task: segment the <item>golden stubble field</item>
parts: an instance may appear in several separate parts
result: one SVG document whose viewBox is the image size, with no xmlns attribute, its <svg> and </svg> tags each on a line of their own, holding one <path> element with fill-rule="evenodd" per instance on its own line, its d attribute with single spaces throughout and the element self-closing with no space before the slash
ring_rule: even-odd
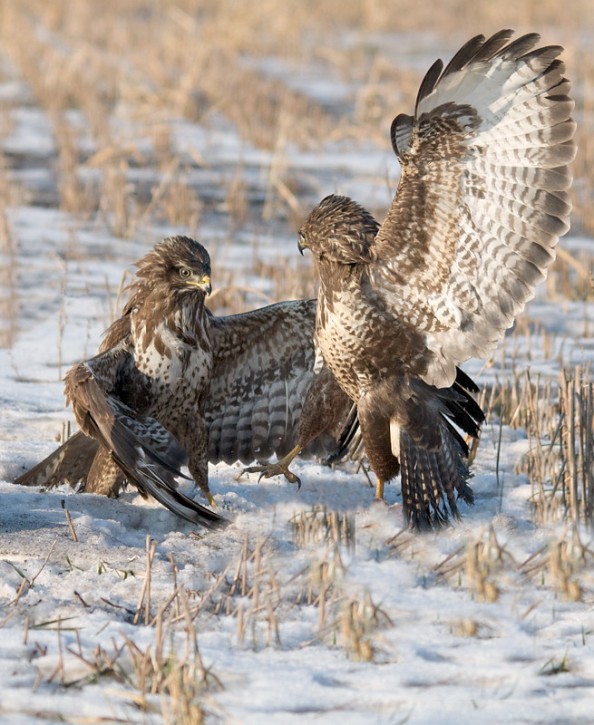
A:
<svg viewBox="0 0 594 725">
<path fill-rule="evenodd" d="M 60 256 L 85 262 L 86 247 L 77 243 L 78 230 L 98 229 L 119 240 L 117 260 L 134 261 L 140 240 L 148 246 L 172 228 L 215 238 L 213 311 L 233 312 L 280 299 L 316 295 L 316 275 L 309 258 L 301 259 L 295 250 L 296 229 L 314 203 L 338 185 L 336 167 L 324 168 L 328 150 L 364 144 L 389 149 L 388 128 L 395 113 L 410 111 L 422 75 L 436 56 L 447 58 L 471 35 L 511 27 L 520 32 L 539 31 L 546 42 L 562 44 L 574 90 L 579 151 L 574 170 L 572 237 L 587 239 L 594 235 L 594 59 L 590 51 L 594 37 L 591 0 L 502 0 L 496 3 L 463 0 L 424 4 L 407 0 L 279 1 L 221 0 L 156 1 L 3 0 L 0 4 L 1 82 L 23 84 L 19 91 L 0 98 L 0 145 L 14 133 L 14 110 L 37 109 L 51 129 L 52 148 L 24 147 L 3 152 L 0 163 L 0 347 L 11 350 L 25 325 L 27 264 L 10 220 L 13 208 L 56 209 L 68 215 L 72 230 Z M 381 648 L 374 644 L 376 633 L 392 627 L 391 615 L 369 595 L 346 596 L 339 583 L 354 535 L 352 520 L 338 513 L 313 508 L 290 521 L 297 548 L 330 542 L 326 553 L 292 579 L 282 576 L 268 541 L 236 543 L 234 557 L 211 581 L 198 605 L 177 581 L 178 571 L 171 558 L 172 595 L 162 608 L 150 607 L 154 546 L 148 541 L 139 570 L 145 579 L 129 617 L 155 629 L 150 648 L 126 635 L 114 649 L 76 650 L 89 680 L 135 681 L 134 706 L 148 711 L 150 695 L 168 695 L 161 714 L 169 722 L 200 722 L 205 712 L 200 698 L 223 685 L 202 661 L 196 644 L 199 615 L 233 616 L 240 647 L 259 629 L 262 645 L 275 645 L 286 599 L 316 608 L 321 637 L 338 641 L 352 658 L 372 662 Z M 581 581 L 594 556 L 580 525 L 591 525 L 594 512 L 593 403 L 588 354 L 578 369 L 566 349 L 567 330 L 555 334 L 542 318 L 531 317 L 530 307 L 490 361 L 484 363 L 482 401 L 488 415 L 489 434 L 497 446 L 497 476 L 508 427 L 525 430 L 531 445 L 518 467 L 532 482 L 531 520 L 537 527 L 567 521 L 567 532 L 529 558 L 515 562 L 490 529 L 430 563 L 431 575 L 456 587 L 462 580 L 476 600 L 494 602 L 510 577 L 545 582 L 562 598 L 575 601 L 591 598 L 590 583 Z M 565 310 L 584 302 L 579 337 L 590 340 L 593 256 L 587 243 L 561 244 L 559 257 L 546 285 L 546 300 Z M 227 131 L 234 140 L 228 153 L 210 163 L 198 145 L 181 153 L 173 137 L 184 120 L 214 134 Z M 377 190 L 371 210 L 381 220 L 389 199 L 394 177 L 374 167 L 364 179 Z M 420 556 L 414 537 L 402 531 L 387 543 L 389 551 L 409 562 Z M 460 637 L 481 637 L 481 622 L 462 616 L 452 626 Z M 171 630 L 186 631 L 186 649 L 174 658 L 166 647 Z M 117 308 L 120 286 L 106 284 L 105 328 Z M 24 575 L 7 618 L 15 613 L 36 580 Z M 42 677 L 67 685 L 61 651 L 54 669 Z M 233 249 L 238 238 L 254 251 L 236 263 Z M 554 375 L 528 371 L 533 357 L 548 364 Z M 64 312 L 59 308 L 56 339 L 60 351 Z M 553 675 L 569 666 L 562 657 L 549 665 Z M 60 354 L 57 375 L 64 373 Z M 30 639 L 26 620 L 23 639 Z"/>
</svg>

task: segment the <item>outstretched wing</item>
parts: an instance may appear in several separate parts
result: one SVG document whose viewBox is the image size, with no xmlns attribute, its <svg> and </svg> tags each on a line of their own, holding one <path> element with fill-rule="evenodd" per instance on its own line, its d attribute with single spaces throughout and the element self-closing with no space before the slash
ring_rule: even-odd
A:
<svg viewBox="0 0 594 725">
<path fill-rule="evenodd" d="M 104 455 L 97 456 L 100 446 L 99 440 L 79 432 L 71 436 L 57 449 L 40 462 L 17 478 L 14 483 L 18 485 L 52 487 L 66 483 L 73 486 L 82 484 L 84 490 L 109 494 L 119 489 L 121 474 L 115 472 L 112 465 L 106 464 Z M 106 353 L 105 361 L 111 361 L 106 365 L 103 374 L 103 383 L 114 385 L 119 367 L 111 352 L 114 347 L 121 351 L 130 349 L 130 313 L 133 305 L 129 303 L 122 316 L 114 321 L 108 329 L 99 348 L 99 353 Z M 93 471 L 98 475 L 93 477 Z M 97 369 L 101 365 L 97 362 Z"/>
<path fill-rule="evenodd" d="M 251 312 L 212 319 L 211 339 L 215 363 L 205 407 L 205 418 L 209 431 L 209 460 L 231 462 L 239 460 L 245 463 L 268 459 L 274 454 L 282 457 L 297 444 L 298 426 L 308 389 L 314 377 L 315 352 L 313 342 L 316 308 L 316 300 L 277 303 Z M 335 427 L 336 437 L 330 434 L 320 436 L 305 450 L 308 454 L 324 457 L 334 454 L 340 449 L 339 437 L 343 427 L 352 425 L 352 420 L 341 410 L 328 412 L 336 415 Z"/>
<path fill-rule="evenodd" d="M 205 422 L 209 431 L 209 459 L 211 463 L 241 461 L 245 463 L 284 456 L 298 443 L 300 422 L 310 386 L 314 379 L 315 356 L 313 342 L 316 300 L 279 303 L 251 312 L 225 317 L 210 317 L 211 340 L 215 364 L 205 403 Z M 167 442 L 174 438 L 154 420 L 152 429 L 147 427 L 146 418 L 131 417 L 115 396 L 111 396 L 107 412 L 108 416 L 118 415 L 122 425 L 117 442 L 111 429 L 102 434 L 92 416 L 87 423 L 86 435 L 77 432 L 57 450 L 17 480 L 19 484 L 51 486 L 66 482 L 74 484 L 82 481 L 88 490 L 89 474 L 100 443 L 110 450 L 118 449 L 121 460 L 126 458 L 126 473 L 134 471 L 135 435 L 140 437 L 146 453 L 162 441 L 155 454 L 168 461 Z M 306 447 L 304 454 L 337 461 L 348 456 L 358 458 L 362 456 L 356 413 L 346 395 L 334 384 L 331 391 L 334 404 L 333 409 L 318 409 L 317 418 L 324 417 L 324 421 L 315 420 L 326 431 Z M 127 344 L 126 333 L 112 338 L 117 345 L 88 361 L 99 389 L 91 391 L 91 383 L 77 393 L 77 397 L 106 394 L 122 386 L 121 380 L 135 373 L 130 359 L 121 353 Z M 85 400 L 76 417 L 85 421 L 91 400 Z M 119 359 L 114 359 L 114 350 L 120 350 Z"/>
<path fill-rule="evenodd" d="M 66 375 L 65 391 L 82 431 L 97 441 L 108 450 L 129 481 L 135 484 L 142 494 L 149 494 L 172 511 L 188 521 L 211 528 L 226 524 L 227 520 L 177 491 L 175 477 L 182 475 L 178 469 L 185 462 L 186 454 L 174 437 L 157 421 L 149 417 L 136 417 L 112 392 L 134 384 L 132 377 L 137 374 L 130 353 L 123 349 L 116 347 L 85 362 L 75 365 Z"/>
<path fill-rule="evenodd" d="M 439 388 L 453 384 L 456 364 L 474 356 L 483 356 L 491 351 L 529 299 L 554 258 L 558 238 L 568 230 L 570 173 L 567 166 L 575 157 L 573 106 L 558 45 L 533 49 L 540 37 L 533 33 L 508 42 L 513 32 L 504 30 L 486 40 L 479 35 L 464 45 L 444 70 L 440 60 L 433 66 L 420 86 L 414 116 L 399 115 L 392 124 L 392 144 L 403 168 L 398 190 L 372 248 L 371 283 L 391 309 L 426 335 L 426 344 L 433 355 L 424 379 Z"/>
</svg>

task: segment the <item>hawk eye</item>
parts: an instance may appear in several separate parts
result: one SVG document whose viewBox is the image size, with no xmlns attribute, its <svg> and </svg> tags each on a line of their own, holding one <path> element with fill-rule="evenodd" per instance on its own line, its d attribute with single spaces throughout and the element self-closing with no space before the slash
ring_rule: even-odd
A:
<svg viewBox="0 0 594 725">
<path fill-rule="evenodd" d="M 185 279 L 189 278 L 191 275 L 191 270 L 186 267 L 182 267 L 179 269 L 179 273 L 182 278 Z"/>
</svg>

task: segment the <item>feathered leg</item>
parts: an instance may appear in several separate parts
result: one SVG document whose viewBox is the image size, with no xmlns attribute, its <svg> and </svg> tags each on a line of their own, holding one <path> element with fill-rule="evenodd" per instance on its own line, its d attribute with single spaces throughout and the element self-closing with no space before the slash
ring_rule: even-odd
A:
<svg viewBox="0 0 594 725">
<path fill-rule="evenodd" d="M 188 454 L 188 468 L 192 478 L 211 506 L 217 506 L 209 488 L 208 479 L 208 432 L 204 420 L 200 415 L 196 414 L 193 418 L 170 424 L 170 429 L 178 441 Z"/>
<path fill-rule="evenodd" d="M 392 441 L 393 433 L 389 417 L 377 413 L 374 407 L 371 396 L 362 396 L 357 405 L 357 409 L 362 438 L 369 463 L 377 478 L 375 499 L 383 500 L 385 483 L 397 476 L 400 471 L 399 460 L 392 447 Z"/>
<path fill-rule="evenodd" d="M 125 483 L 125 476 L 114 460 L 110 452 L 102 446 L 99 446 L 83 486 L 83 490 L 88 493 L 92 493 L 104 495 L 114 498 L 118 496 Z"/>
</svg>

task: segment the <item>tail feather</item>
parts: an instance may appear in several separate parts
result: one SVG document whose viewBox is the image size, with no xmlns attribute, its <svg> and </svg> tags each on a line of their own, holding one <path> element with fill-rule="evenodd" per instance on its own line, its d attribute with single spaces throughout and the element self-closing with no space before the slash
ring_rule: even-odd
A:
<svg viewBox="0 0 594 725">
<path fill-rule="evenodd" d="M 404 513 L 411 527 L 422 530 L 438 528 L 447 524 L 450 518 L 460 519 L 457 503 L 459 498 L 470 504 L 474 503 L 473 494 L 468 482 L 470 474 L 466 461 L 466 451 L 460 444 L 460 436 L 444 421 L 440 424 L 441 444 L 437 450 L 431 450 L 418 445 L 404 429 L 401 433 L 400 449 L 401 457 L 401 481 Z"/>
<path fill-rule="evenodd" d="M 443 488 L 441 485 L 441 479 L 439 467 L 438 456 L 432 452 L 419 451 L 417 456 L 418 462 L 418 467 L 421 473 L 421 488 L 423 495 L 423 506 L 427 514 L 425 523 L 431 523 L 431 511 L 432 513 L 433 525 L 437 525 L 441 526 L 447 523 L 448 515 L 443 496 Z"/>
<path fill-rule="evenodd" d="M 470 504 L 474 503 L 474 496 L 468 481 L 471 475 L 468 464 L 469 449 L 464 437 L 478 438 L 485 415 L 471 394 L 478 390 L 472 380 L 459 369 L 455 383 L 451 388 L 439 389 L 417 383 L 415 396 L 408 417 L 408 424 L 401 427 L 400 440 L 401 481 L 404 513 L 411 527 L 418 529 L 431 529 L 446 525 L 450 518 L 459 519 L 458 499 Z"/>
</svg>

